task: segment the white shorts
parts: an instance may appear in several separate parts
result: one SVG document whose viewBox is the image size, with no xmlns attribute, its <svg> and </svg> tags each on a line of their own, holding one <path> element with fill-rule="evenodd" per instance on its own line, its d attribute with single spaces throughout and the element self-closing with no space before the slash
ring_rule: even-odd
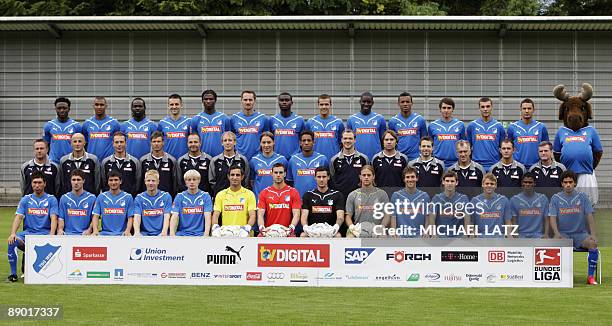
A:
<svg viewBox="0 0 612 326">
<path fill-rule="evenodd" d="M 594 207 L 598 202 L 598 186 L 596 177 L 594 173 L 592 174 L 578 174 L 578 180 L 576 190 L 585 193 L 591 202 Z"/>
</svg>

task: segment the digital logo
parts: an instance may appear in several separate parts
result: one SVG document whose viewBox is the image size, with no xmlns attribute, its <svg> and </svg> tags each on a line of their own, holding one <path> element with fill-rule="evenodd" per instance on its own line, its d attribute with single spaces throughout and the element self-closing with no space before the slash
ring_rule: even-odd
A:
<svg viewBox="0 0 612 326">
<path fill-rule="evenodd" d="M 561 282 L 561 248 L 534 248 L 534 281 L 539 282 Z"/>
<path fill-rule="evenodd" d="M 249 281 L 261 281 L 262 279 L 262 273 L 260 272 L 246 272 L 246 280 Z"/>
<path fill-rule="evenodd" d="M 386 261 L 393 260 L 398 263 L 401 263 L 405 261 L 423 261 L 427 260 L 430 261 L 431 259 L 431 254 L 411 253 L 410 253 L 403 251 L 395 251 L 394 253 L 390 253 L 386 254 Z"/>
<path fill-rule="evenodd" d="M 184 255 L 168 255 L 166 249 L 154 248 L 132 248 L 130 254 L 129 261 L 167 261 L 171 262 L 180 261 L 184 261 Z"/>
<path fill-rule="evenodd" d="M 488 261 L 491 262 L 505 262 L 505 257 L 506 259 L 505 252 L 506 251 L 488 251 Z"/>
<path fill-rule="evenodd" d="M 345 248 L 345 264 L 361 264 L 374 252 L 375 248 Z"/>
<path fill-rule="evenodd" d="M 441 251 L 441 262 L 478 262 L 478 251 Z"/>
<path fill-rule="evenodd" d="M 63 270 L 63 265 L 60 258 L 61 250 L 61 246 L 55 246 L 48 243 L 42 246 L 34 246 L 34 250 L 36 254 L 36 258 L 32 266 L 35 272 L 41 275 L 46 278 L 50 278 L 52 276 L 57 274 Z"/>
<path fill-rule="evenodd" d="M 222 265 L 234 265 L 238 263 L 241 259 L 242 261 L 241 252 L 244 247 L 243 245 L 237 250 L 230 246 L 225 246 L 225 252 L 229 252 L 229 254 L 208 254 L 206 257 L 207 264 Z"/>
<path fill-rule="evenodd" d="M 258 267 L 330 267 L 330 249 L 329 244 L 258 244 Z"/>
<path fill-rule="evenodd" d="M 82 261 L 80 260 L 89 261 L 107 261 L 107 247 L 73 247 L 72 256 L 72 260 L 77 261 Z"/>
</svg>

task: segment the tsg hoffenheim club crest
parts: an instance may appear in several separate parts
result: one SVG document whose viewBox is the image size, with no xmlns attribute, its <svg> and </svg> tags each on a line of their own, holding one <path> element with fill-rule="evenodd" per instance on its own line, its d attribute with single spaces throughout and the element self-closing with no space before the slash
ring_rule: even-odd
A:
<svg viewBox="0 0 612 326">
<path fill-rule="evenodd" d="M 41 275 L 46 278 L 49 278 L 54 275 L 62 271 L 63 265 L 60 258 L 61 250 L 61 246 L 54 246 L 48 243 L 43 246 L 35 246 L 34 249 L 36 254 L 36 258 L 33 264 L 33 268 L 35 272 Z"/>
</svg>

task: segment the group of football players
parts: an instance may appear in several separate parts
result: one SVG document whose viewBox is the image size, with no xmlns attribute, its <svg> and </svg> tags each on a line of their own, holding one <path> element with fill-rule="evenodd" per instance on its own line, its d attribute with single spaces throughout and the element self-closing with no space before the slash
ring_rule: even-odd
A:
<svg viewBox="0 0 612 326">
<path fill-rule="evenodd" d="M 400 227 L 476 225 L 483 227 L 517 224 L 520 237 L 545 238 L 572 238 L 575 246 L 589 249 L 589 283 L 595 283 L 593 275 L 598 255 L 592 206 L 597 202 L 597 188 L 594 172 L 603 151 L 597 131 L 590 125 L 576 131 L 561 126 L 551 144 L 545 124 L 534 119 L 535 104 L 530 98 L 520 102 L 520 119 L 506 128 L 493 117 L 493 101 L 486 97 L 478 99 L 479 118 L 467 124 L 453 116 L 455 103 L 450 97 L 439 100 L 440 118 L 428 124 L 422 116 L 412 110 L 413 98 L 408 92 L 400 93 L 397 102 L 399 112 L 388 120 L 374 111 L 374 96 L 367 91 L 360 96 L 360 111 L 345 122 L 331 114 L 332 98 L 325 93 L 317 98 L 318 115 L 306 120 L 292 111 L 293 100 L 289 92 L 278 95 L 279 114 L 269 117 L 256 111 L 256 93 L 247 89 L 240 94 L 241 111 L 230 116 L 216 110 L 217 94 L 211 89 L 201 93 L 203 111 L 191 118 L 182 115 L 183 101 L 179 94 L 168 96 L 168 115 L 157 123 L 147 118 L 145 99 L 136 97 L 130 102 L 131 119 L 121 123 L 106 114 L 107 99 L 96 96 L 93 102 L 94 115 L 81 124 L 69 117 L 71 101 L 61 96 L 54 102 L 57 118 L 45 123 L 43 138 L 33 141 L 34 158 L 22 165 L 21 185 L 24 196 L 19 203 L 9 238 L 10 281 L 16 281 L 17 248 L 22 249 L 28 234 L 158 236 L 248 236 L 357 237 L 378 236 L 371 226 Z M 461 212 L 397 211 L 377 218 L 376 204 L 398 201 L 412 203 L 474 203 L 485 209 L 467 216 Z"/>
</svg>

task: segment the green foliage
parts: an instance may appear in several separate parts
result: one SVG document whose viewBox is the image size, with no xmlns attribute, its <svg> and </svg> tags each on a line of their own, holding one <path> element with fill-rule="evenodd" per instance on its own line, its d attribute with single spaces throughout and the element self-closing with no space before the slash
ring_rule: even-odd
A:
<svg viewBox="0 0 612 326">
<path fill-rule="evenodd" d="M 549 1 L 545 1 L 545 5 L 542 11 L 544 15 L 558 16 L 575 15 L 591 16 L 608 15 L 612 15 L 612 2 L 608 0 L 553 0 Z"/>
<path fill-rule="evenodd" d="M 540 8 L 540 2 L 537 0 L 484 0 L 479 12 L 483 15 L 496 16 L 531 16 L 538 15 Z"/>
</svg>

